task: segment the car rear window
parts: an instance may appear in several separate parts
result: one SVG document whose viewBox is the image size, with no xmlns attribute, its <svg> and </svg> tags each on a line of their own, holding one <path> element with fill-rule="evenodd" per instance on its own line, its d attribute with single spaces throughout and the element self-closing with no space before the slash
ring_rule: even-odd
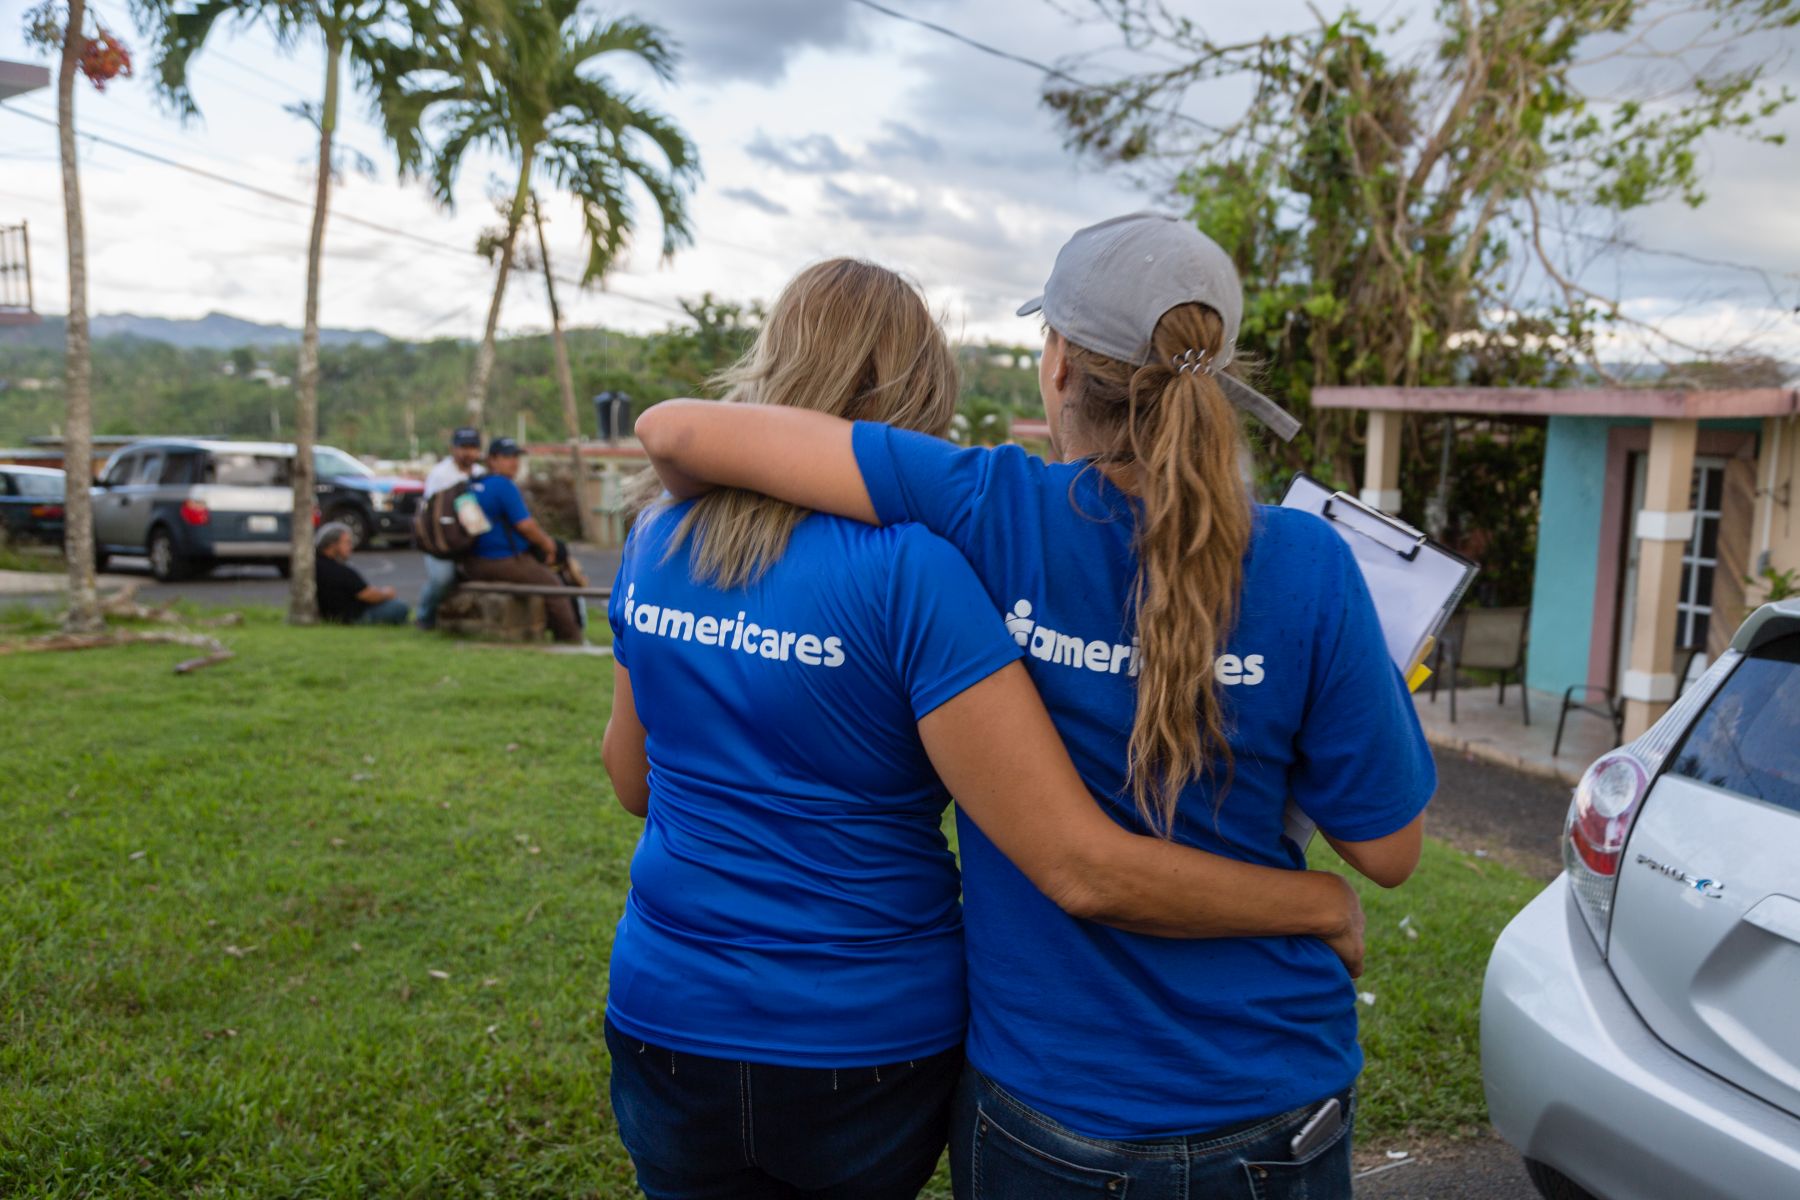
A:
<svg viewBox="0 0 1800 1200">
<path fill-rule="evenodd" d="M 1671 773 L 1800 812 L 1800 720 L 1800 633 L 1775 639 L 1746 658 L 1712 697 L 1670 765 Z"/>
<path fill-rule="evenodd" d="M 11 476 L 16 494 L 27 497 L 47 499 L 60 499 L 64 493 L 63 479 L 54 476 L 19 473 Z"/>
<path fill-rule="evenodd" d="M 210 456 L 206 471 L 206 481 L 213 484 L 249 487 L 289 486 L 291 461 L 284 457 L 231 453 L 215 453 Z"/>
</svg>

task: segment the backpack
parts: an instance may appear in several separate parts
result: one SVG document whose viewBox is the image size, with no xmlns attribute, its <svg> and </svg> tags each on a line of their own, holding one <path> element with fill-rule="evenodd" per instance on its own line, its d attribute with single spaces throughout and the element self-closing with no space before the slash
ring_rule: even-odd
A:
<svg viewBox="0 0 1800 1200">
<path fill-rule="evenodd" d="M 467 496 L 465 503 L 479 511 L 476 499 L 471 493 L 472 480 L 465 479 L 432 495 L 414 515 L 413 532 L 416 545 L 427 554 L 440 559 L 455 560 L 468 555 L 480 531 L 473 531 L 460 519 L 458 501 Z"/>
</svg>

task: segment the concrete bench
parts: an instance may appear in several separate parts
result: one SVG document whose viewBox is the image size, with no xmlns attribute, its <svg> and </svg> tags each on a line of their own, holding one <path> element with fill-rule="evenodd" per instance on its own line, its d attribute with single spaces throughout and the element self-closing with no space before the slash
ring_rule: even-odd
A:
<svg viewBox="0 0 1800 1200">
<path fill-rule="evenodd" d="M 443 602 L 437 613 L 437 627 L 448 632 L 508 642 L 532 642 L 542 640 L 547 628 L 544 606 L 545 596 L 561 596 L 604 601 L 611 596 L 611 587 L 571 587 L 486 581 L 462 581 Z"/>
</svg>

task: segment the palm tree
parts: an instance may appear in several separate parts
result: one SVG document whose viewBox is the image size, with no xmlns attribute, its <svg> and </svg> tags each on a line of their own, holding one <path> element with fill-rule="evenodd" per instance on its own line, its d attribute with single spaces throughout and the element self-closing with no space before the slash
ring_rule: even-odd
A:
<svg viewBox="0 0 1800 1200">
<path fill-rule="evenodd" d="M 172 0 L 140 0 L 136 7 L 142 23 L 158 37 L 158 86 L 185 119 L 200 115 L 186 80 L 189 65 L 221 18 L 243 27 L 262 25 L 271 31 L 280 45 L 290 48 L 310 36 L 321 39 L 325 53 L 321 103 L 304 109 L 318 130 L 317 166 L 307 260 L 303 327 L 296 382 L 293 505 L 291 517 L 289 622 L 308 626 L 318 621 L 311 523 L 316 502 L 313 451 L 317 433 L 317 394 L 319 375 L 319 306 L 321 262 L 334 168 L 334 141 L 339 118 L 342 67 L 347 59 L 356 85 L 375 94 L 379 111 L 382 89 L 393 86 L 387 66 L 396 50 L 390 39 L 422 7 L 411 0 L 206 0 L 191 7 Z"/>
<path fill-rule="evenodd" d="M 87 304 L 85 236 L 76 145 L 73 86 L 90 43 L 84 32 L 87 17 L 86 0 L 70 0 L 60 22 L 54 4 L 46 2 L 27 16 L 28 36 L 36 45 L 59 53 L 57 84 L 59 145 L 65 214 L 69 288 L 65 361 L 65 553 L 68 569 L 69 608 L 64 625 L 72 633 L 95 633 L 105 626 L 97 595 L 95 543 L 92 516 L 92 444 L 91 369 Z M 92 76 L 101 85 L 104 78 Z"/>
<path fill-rule="evenodd" d="M 582 490 L 584 471 L 580 453 L 580 429 L 569 356 L 555 287 L 556 281 L 549 254 L 541 207 L 535 194 L 530 199 L 530 212 L 536 234 L 539 260 L 545 283 L 552 323 L 553 352 L 566 434 L 569 444 L 571 463 L 571 481 L 582 540 L 595 541 L 595 515 L 591 506 L 584 501 Z"/>
<path fill-rule="evenodd" d="M 697 153 L 680 127 L 592 67 L 608 54 L 635 57 L 666 83 L 673 80 L 675 53 L 658 28 L 632 18 L 590 22 L 580 15 L 581 0 L 461 0 L 458 19 L 438 24 L 399 68 L 406 82 L 387 111 L 404 171 L 427 175 L 433 194 L 448 207 L 465 154 L 476 146 L 506 155 L 518 165 L 492 297 L 467 390 L 469 419 L 479 425 L 491 376 L 501 304 L 535 178 L 577 198 L 589 247 L 583 283 L 602 279 L 631 235 L 635 213 L 627 190 L 633 180 L 649 194 L 661 218 L 663 257 L 690 241 L 684 198 L 698 175 Z M 407 134 L 430 123 L 441 137 L 434 148 Z"/>
</svg>

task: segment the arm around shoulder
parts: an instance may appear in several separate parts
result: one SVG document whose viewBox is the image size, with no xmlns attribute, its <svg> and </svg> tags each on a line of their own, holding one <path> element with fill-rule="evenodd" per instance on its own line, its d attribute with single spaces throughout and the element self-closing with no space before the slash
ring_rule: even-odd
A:
<svg viewBox="0 0 1800 1200">
<path fill-rule="evenodd" d="M 823 413 L 779 406 L 671 399 L 653 406 L 636 419 L 635 432 L 663 484 L 676 499 L 687 499 L 716 487 L 733 487 L 758 492 L 806 508 L 876 524 L 876 514 L 855 459 L 850 421 Z"/>
</svg>

